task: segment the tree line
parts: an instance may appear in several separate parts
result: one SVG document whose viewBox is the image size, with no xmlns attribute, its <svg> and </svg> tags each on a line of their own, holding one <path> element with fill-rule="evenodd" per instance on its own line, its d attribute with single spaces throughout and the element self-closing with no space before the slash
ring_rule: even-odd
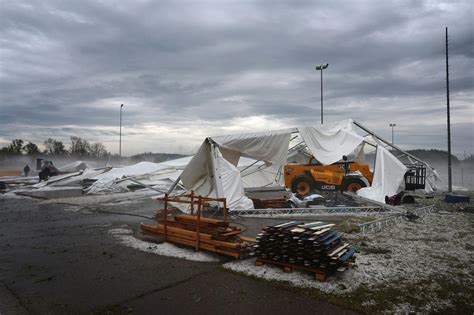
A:
<svg viewBox="0 0 474 315">
<path fill-rule="evenodd" d="M 26 143 L 21 139 L 14 139 L 7 146 L 0 149 L 0 155 L 27 155 L 31 156 L 38 155 L 71 156 L 84 157 L 88 157 L 100 159 L 108 158 L 112 156 L 112 154 L 106 150 L 105 146 L 101 142 L 92 143 L 80 137 L 75 136 L 71 136 L 69 148 L 67 148 L 63 142 L 56 139 L 50 138 L 46 139 L 43 143 L 45 149 L 41 151 L 37 144 L 30 141 Z"/>
</svg>

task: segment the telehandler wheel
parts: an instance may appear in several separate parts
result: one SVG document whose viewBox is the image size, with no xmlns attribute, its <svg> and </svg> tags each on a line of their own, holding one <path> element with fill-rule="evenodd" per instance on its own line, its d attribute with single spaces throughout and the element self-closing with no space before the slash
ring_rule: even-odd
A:
<svg viewBox="0 0 474 315">
<path fill-rule="evenodd" d="M 313 181 L 309 178 L 306 176 L 299 176 L 294 179 L 291 187 L 292 191 L 293 192 L 301 196 L 305 196 L 309 194 L 313 191 Z"/>
<path fill-rule="evenodd" d="M 353 177 L 347 177 L 345 181 L 342 188 L 343 191 L 354 192 L 355 192 L 360 189 L 367 186 L 366 183 L 359 178 Z"/>
</svg>

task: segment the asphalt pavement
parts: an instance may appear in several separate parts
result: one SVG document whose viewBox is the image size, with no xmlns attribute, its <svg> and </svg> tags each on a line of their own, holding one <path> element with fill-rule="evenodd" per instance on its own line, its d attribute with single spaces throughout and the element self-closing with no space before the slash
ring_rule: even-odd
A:
<svg viewBox="0 0 474 315">
<path fill-rule="evenodd" d="M 136 237 L 141 237 L 138 230 L 139 223 L 147 220 L 139 217 L 80 211 L 65 204 L 46 203 L 30 199 L 0 199 L 0 314 L 88 314 L 92 313 L 117 314 L 129 313 L 136 314 L 287 314 L 353 314 L 354 312 L 274 285 L 266 281 L 254 279 L 224 270 L 221 266 L 225 259 L 217 263 L 197 262 L 147 253 L 122 245 L 108 233 L 110 229 L 126 225 L 135 231 Z M 121 206 L 120 211 L 130 210 L 135 213 L 143 207 L 148 212 L 153 205 L 146 203 Z"/>
</svg>

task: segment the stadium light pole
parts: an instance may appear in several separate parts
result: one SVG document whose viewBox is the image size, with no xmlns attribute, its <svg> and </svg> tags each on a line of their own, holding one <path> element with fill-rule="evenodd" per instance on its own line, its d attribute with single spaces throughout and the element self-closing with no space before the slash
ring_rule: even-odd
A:
<svg viewBox="0 0 474 315">
<path fill-rule="evenodd" d="M 120 121 L 119 138 L 119 156 L 121 159 L 121 138 L 122 122 L 122 110 L 124 105 L 122 104 L 121 103 L 120 110 Z"/>
<path fill-rule="evenodd" d="M 323 70 L 328 68 L 329 64 L 327 62 L 326 64 L 322 64 L 315 67 L 316 70 L 321 71 L 321 107 L 321 124 L 323 124 Z"/>
<path fill-rule="evenodd" d="M 452 172 L 451 149 L 451 135 L 450 112 L 450 103 L 449 80 L 449 69 L 448 46 L 448 27 L 444 30 L 446 31 L 445 35 L 446 39 L 445 38 L 446 50 L 446 86 L 447 108 L 447 128 L 448 162 L 448 192 L 452 194 Z"/>
<path fill-rule="evenodd" d="M 389 126 L 391 127 L 392 135 L 392 146 L 394 143 L 394 127 L 397 125 L 394 123 L 390 123 Z"/>
</svg>

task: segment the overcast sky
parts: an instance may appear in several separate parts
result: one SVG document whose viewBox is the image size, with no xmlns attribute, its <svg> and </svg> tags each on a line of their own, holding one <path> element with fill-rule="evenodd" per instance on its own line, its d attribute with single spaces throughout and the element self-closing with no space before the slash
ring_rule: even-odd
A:
<svg viewBox="0 0 474 315">
<path fill-rule="evenodd" d="M 103 142 L 111 152 L 118 152 L 119 104 L 124 103 L 122 153 L 128 155 L 144 152 L 193 153 L 205 136 L 320 124 L 320 73 L 314 69 L 316 64 L 330 63 L 324 73 L 324 122 L 354 118 L 388 139 L 391 135 L 389 123 L 395 123 L 395 142 L 405 148 L 446 148 L 445 26 L 449 26 L 452 132 L 453 152 L 473 154 L 474 76 L 473 1 L 168 1 L 43 1 L 0 1 L 0 147 L 17 138 L 40 143 L 50 136 L 68 143 L 70 136 L 77 135 L 93 142 Z"/>
</svg>

